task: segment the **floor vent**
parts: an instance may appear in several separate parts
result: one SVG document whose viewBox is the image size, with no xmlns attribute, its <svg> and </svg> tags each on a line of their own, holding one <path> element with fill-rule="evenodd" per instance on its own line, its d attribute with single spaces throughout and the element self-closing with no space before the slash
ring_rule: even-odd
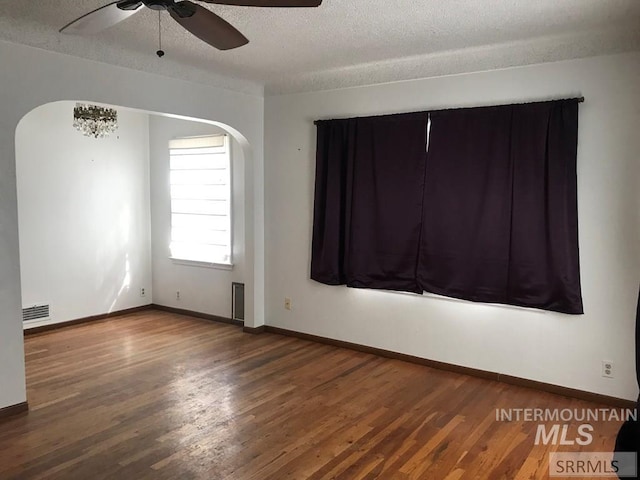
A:
<svg viewBox="0 0 640 480">
<path fill-rule="evenodd" d="M 237 320 L 244 321 L 245 316 L 244 295 L 244 284 L 242 283 L 232 282 L 232 319 Z"/>
<path fill-rule="evenodd" d="M 50 314 L 49 309 L 50 305 L 46 304 L 40 305 L 35 305 L 31 307 L 23 308 L 22 312 L 23 318 L 23 322 L 37 321 L 48 320 Z"/>
</svg>

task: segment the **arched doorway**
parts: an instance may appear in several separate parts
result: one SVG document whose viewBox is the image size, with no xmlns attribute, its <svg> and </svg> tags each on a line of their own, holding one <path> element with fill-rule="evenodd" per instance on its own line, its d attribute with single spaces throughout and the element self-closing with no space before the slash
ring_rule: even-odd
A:
<svg viewBox="0 0 640 480">
<path fill-rule="evenodd" d="M 129 108 L 113 107 L 119 114 L 117 131 L 105 138 L 84 137 L 70 125 L 75 102 L 53 102 L 36 108 L 23 117 L 16 130 L 16 166 L 21 259 L 22 305 L 30 311 L 37 310 L 40 316 L 29 321 L 30 326 L 38 326 L 124 311 L 153 303 L 158 305 L 222 317 L 230 316 L 231 304 L 230 287 L 233 282 L 243 283 L 249 291 L 253 286 L 246 239 L 247 197 L 245 160 L 249 143 L 240 133 L 221 123 L 145 112 Z M 232 151 L 233 267 L 221 269 L 172 260 L 166 239 L 170 236 L 170 207 L 168 146 L 170 139 L 227 133 Z M 253 298 L 247 297 L 247 312 L 253 312 Z"/>
</svg>

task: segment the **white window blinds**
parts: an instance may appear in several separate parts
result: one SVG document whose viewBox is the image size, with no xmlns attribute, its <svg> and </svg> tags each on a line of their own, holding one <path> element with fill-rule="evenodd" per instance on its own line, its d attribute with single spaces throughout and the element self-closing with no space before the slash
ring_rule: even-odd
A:
<svg viewBox="0 0 640 480">
<path fill-rule="evenodd" d="M 171 255 L 174 259 L 230 265 L 232 261 L 231 218 L 231 173 L 229 139 L 227 135 L 173 139 L 169 142 L 170 158 L 171 219 Z"/>
</svg>

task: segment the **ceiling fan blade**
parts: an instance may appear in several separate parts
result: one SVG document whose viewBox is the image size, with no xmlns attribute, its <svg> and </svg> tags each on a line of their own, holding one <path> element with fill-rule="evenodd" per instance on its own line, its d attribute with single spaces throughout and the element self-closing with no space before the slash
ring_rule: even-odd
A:
<svg viewBox="0 0 640 480">
<path fill-rule="evenodd" d="M 257 7 L 317 7 L 321 5 L 322 0 L 198 0 L 206 3 L 226 5 Z"/>
<path fill-rule="evenodd" d="M 227 50 L 243 46 L 249 42 L 247 38 L 233 26 L 217 15 L 205 8 L 201 6 L 185 0 L 176 4 L 194 10 L 193 15 L 181 17 L 178 9 L 174 8 L 169 9 L 171 17 L 187 30 L 194 35 L 203 41 L 220 50 Z"/>
<path fill-rule="evenodd" d="M 75 34 L 95 34 L 124 20 L 137 12 L 139 10 L 121 10 L 117 5 L 121 1 L 115 1 L 92 11 L 74 20 L 60 29 L 60 33 Z"/>
</svg>

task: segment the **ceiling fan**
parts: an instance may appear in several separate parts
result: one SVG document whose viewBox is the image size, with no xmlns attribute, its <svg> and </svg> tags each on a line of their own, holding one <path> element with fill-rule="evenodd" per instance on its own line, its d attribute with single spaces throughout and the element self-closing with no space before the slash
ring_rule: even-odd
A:
<svg viewBox="0 0 640 480">
<path fill-rule="evenodd" d="M 211 11 L 197 4 L 187 0 L 182 1 L 168 0 L 118 0 L 110 3 L 92 11 L 74 20 L 59 30 L 63 33 L 80 34 L 93 34 L 116 24 L 136 13 L 144 6 L 157 11 L 168 11 L 172 18 L 188 31 L 201 40 L 220 50 L 228 50 L 242 46 L 250 42 L 245 36 L 229 23 Z M 255 7 L 318 7 L 323 0 L 196 0 L 204 3 Z"/>
</svg>

